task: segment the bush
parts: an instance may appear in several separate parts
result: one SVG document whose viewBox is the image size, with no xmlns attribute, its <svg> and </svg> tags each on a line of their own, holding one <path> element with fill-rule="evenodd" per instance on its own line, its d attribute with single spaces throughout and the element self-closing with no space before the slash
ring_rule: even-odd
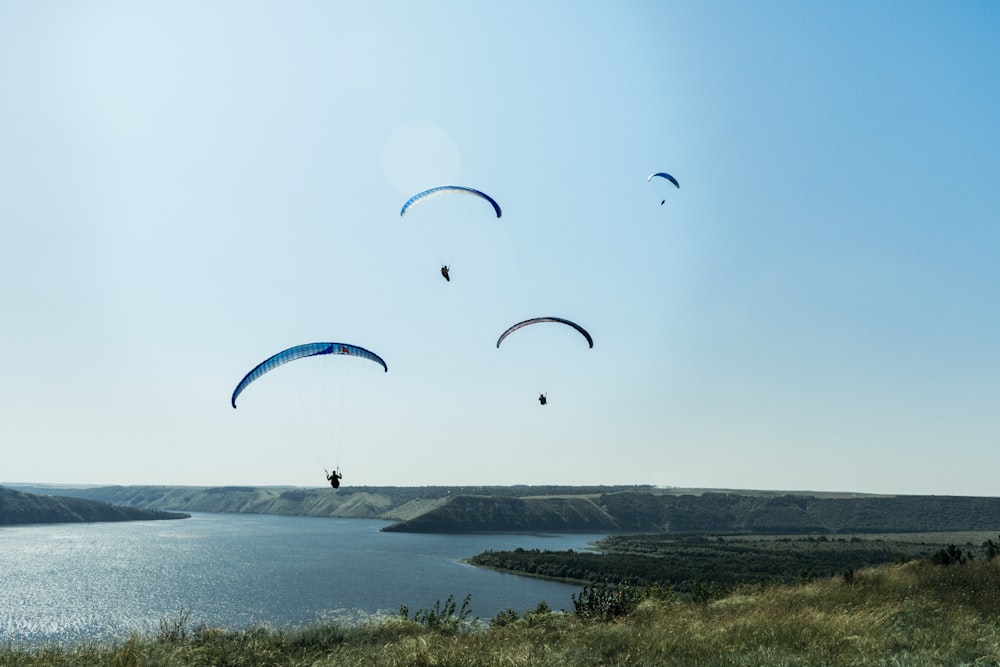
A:
<svg viewBox="0 0 1000 667">
<path fill-rule="evenodd" d="M 936 552 L 931 555 L 931 562 L 937 565 L 946 566 L 957 564 L 961 564 L 966 562 L 966 557 L 960 548 L 953 544 L 951 544 L 946 547 Z"/>
<path fill-rule="evenodd" d="M 533 610 L 524 613 L 524 620 L 530 625 L 544 623 L 548 621 L 552 615 L 552 611 L 548 604 L 544 601 L 540 601 Z"/>
<path fill-rule="evenodd" d="M 643 600 L 651 600 L 661 602 L 675 602 L 678 598 L 677 592 L 672 588 L 668 586 L 663 586 L 658 583 L 645 586 L 640 593 Z"/>
<path fill-rule="evenodd" d="M 574 604 L 574 612 L 577 616 L 590 620 L 609 621 L 626 616 L 636 608 L 642 599 L 642 595 L 639 590 L 627 584 L 613 588 L 608 586 L 607 581 L 597 586 L 588 584 L 578 596 L 574 594 L 571 598 Z"/>
<path fill-rule="evenodd" d="M 466 624 L 471 613 L 469 607 L 472 595 L 467 593 L 459 610 L 453 594 L 449 596 L 443 605 L 439 599 L 432 609 L 421 609 L 414 614 L 413 621 L 426 627 L 447 634 L 454 634 Z M 405 620 L 409 620 L 407 606 L 400 606 L 400 616 Z"/>
<path fill-rule="evenodd" d="M 984 551 L 984 556 L 986 560 L 990 561 L 1000 555 L 1000 545 L 992 540 L 988 540 L 982 544 Z"/>
<path fill-rule="evenodd" d="M 490 620 L 490 626 L 494 628 L 500 628 L 517 623 L 520 618 L 518 612 L 510 608 L 507 609 L 499 612 Z"/>
<path fill-rule="evenodd" d="M 706 604 L 712 601 L 726 597 L 732 592 L 733 586 L 717 582 L 709 582 L 695 581 L 690 585 L 689 592 L 691 601 L 698 604 Z"/>
<path fill-rule="evenodd" d="M 159 622 L 159 640 L 170 643 L 178 643 L 187 638 L 188 634 L 188 625 L 190 617 L 190 611 L 184 609 L 176 619 L 163 618 Z"/>
</svg>

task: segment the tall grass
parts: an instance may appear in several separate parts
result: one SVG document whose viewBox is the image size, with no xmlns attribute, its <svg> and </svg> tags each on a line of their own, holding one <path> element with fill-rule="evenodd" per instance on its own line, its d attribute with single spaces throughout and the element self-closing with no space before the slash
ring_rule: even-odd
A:
<svg viewBox="0 0 1000 667">
<path fill-rule="evenodd" d="M 354 624 L 326 624 L 295 631 L 258 627 L 240 631 L 187 627 L 185 619 L 164 623 L 156 636 L 133 636 L 119 643 L 28 649 L 11 646 L 0 648 L 0 664 L 7 666 L 156 665 L 278 665 L 319 667 L 327 665 L 416 666 L 426 665 L 501 666 L 592 665 L 775 666 L 1000 665 L 1000 559 L 944 567 L 918 562 L 861 570 L 842 576 L 793 585 L 760 585 L 737 588 L 723 598 L 689 602 L 657 591 L 612 620 L 575 613 L 552 613 L 543 605 L 523 615 L 508 610 L 491 621 L 463 622 L 458 630 L 449 623 L 433 623 L 455 605 L 435 606 L 435 616 L 416 614 Z"/>
</svg>

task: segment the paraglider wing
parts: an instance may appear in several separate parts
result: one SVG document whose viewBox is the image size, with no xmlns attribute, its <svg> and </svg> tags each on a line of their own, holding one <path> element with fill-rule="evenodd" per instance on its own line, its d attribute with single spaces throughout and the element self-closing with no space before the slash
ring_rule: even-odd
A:
<svg viewBox="0 0 1000 667">
<path fill-rule="evenodd" d="M 341 354 L 365 358 L 380 364 L 387 373 L 387 366 L 383 359 L 376 354 L 364 348 L 347 344 L 331 342 L 318 342 L 295 346 L 273 355 L 256 366 L 238 383 L 232 395 L 231 401 L 232 407 L 236 409 L 236 399 L 249 384 L 268 372 L 284 364 L 301 358 L 320 355 L 335 354 Z"/>
<path fill-rule="evenodd" d="M 669 174 L 665 172 L 658 172 L 653 174 L 652 174 L 647 178 L 647 182 L 651 182 L 652 178 L 656 177 L 660 177 L 665 179 L 674 184 L 679 189 L 679 183 L 676 178 Z"/>
<path fill-rule="evenodd" d="M 405 202 L 399 215 L 404 216 L 410 207 L 424 200 L 445 194 L 454 193 L 461 193 L 468 194 L 482 198 L 491 204 L 496 213 L 498 220 L 501 216 L 501 209 L 499 205 L 493 198 L 481 191 L 467 187 L 450 185 L 431 188 L 416 194 Z"/>
<path fill-rule="evenodd" d="M 506 337 L 515 331 L 529 325 L 545 322 L 553 322 L 567 325 L 578 331 L 587 341 L 590 348 L 594 345 L 591 335 L 581 326 L 567 319 L 556 317 L 540 317 L 526 320 L 516 324 L 507 329 L 499 338 L 496 345 L 498 349 Z"/>
</svg>

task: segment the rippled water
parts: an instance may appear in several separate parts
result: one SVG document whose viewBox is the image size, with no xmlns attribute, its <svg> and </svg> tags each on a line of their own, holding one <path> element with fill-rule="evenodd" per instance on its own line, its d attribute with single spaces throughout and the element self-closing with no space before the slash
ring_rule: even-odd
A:
<svg viewBox="0 0 1000 667">
<path fill-rule="evenodd" d="M 175 621 L 187 613 L 191 623 L 235 629 L 262 623 L 277 627 L 295 627 L 330 618 L 396 612 L 405 604 L 412 612 L 453 595 L 459 602 L 471 592 L 473 615 L 486 619 L 509 607 L 523 613 L 543 600 L 553 609 L 572 608 L 571 596 L 579 586 L 497 573 L 463 564 L 459 560 L 492 548 L 584 549 L 597 535 L 428 535 L 378 532 L 384 521 L 198 513 L 187 520 L 0 527 L 0 642 L 31 643 L 124 638 L 132 631 L 155 632 L 161 621 Z"/>
</svg>

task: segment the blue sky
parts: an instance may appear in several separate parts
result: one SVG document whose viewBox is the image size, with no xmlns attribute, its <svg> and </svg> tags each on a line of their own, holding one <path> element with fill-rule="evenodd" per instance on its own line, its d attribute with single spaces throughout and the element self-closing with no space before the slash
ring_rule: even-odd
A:
<svg viewBox="0 0 1000 667">
<path fill-rule="evenodd" d="M 993 2 L 673 2 L 355 3 L 319 2 L 0 2 L 0 293 L 7 360 L 0 378 L 2 481 L 111 484 L 322 484 L 322 467 L 341 464 L 347 484 L 610 484 L 995 495 L 1000 458 L 1000 261 L 1000 120 L 1000 5 Z M 234 412 L 228 398 L 239 379 L 263 358 L 292 345 L 324 340 L 361 344 L 387 360 L 389 373 L 366 361 L 324 358 L 288 364 L 250 386 Z M 480 188 L 500 201 L 503 218 L 472 197 L 439 197 L 400 217 L 402 202 L 419 190 L 448 183 Z M 524 329 L 496 349 L 496 337 L 514 321 L 550 314 L 575 320 L 592 332 L 594 349 L 556 324 Z M 654 171 L 670 171 L 682 187 L 645 180 Z"/>
</svg>

